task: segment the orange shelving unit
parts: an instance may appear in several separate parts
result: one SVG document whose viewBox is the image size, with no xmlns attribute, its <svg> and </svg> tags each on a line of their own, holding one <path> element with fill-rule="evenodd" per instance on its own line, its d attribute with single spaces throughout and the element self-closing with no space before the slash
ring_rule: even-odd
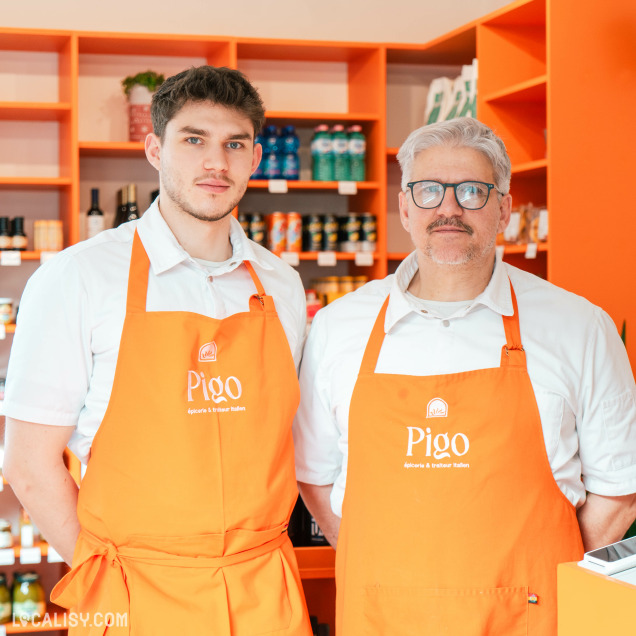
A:
<svg viewBox="0 0 636 636">
<path fill-rule="evenodd" d="M 311 182 L 307 155 L 301 157 L 301 180 L 288 183 L 287 194 L 269 194 L 267 181 L 252 181 L 240 208 L 245 211 L 372 212 L 378 217 L 378 244 L 371 266 L 357 266 L 354 254 L 336 253 L 336 274 L 363 274 L 376 279 L 393 270 L 412 248 L 396 213 L 400 176 L 396 152 L 409 131 L 422 124 L 428 83 L 436 76 L 454 77 L 477 56 L 479 62 L 478 116 L 504 138 L 512 161 L 512 195 L 516 203 L 546 204 L 550 214 L 549 243 L 539 245 L 535 259 L 526 259 L 526 246 L 506 246 L 504 258 L 590 299 L 610 312 L 618 325 L 627 319 L 628 351 L 636 356 L 636 339 L 632 343 L 630 325 L 636 324 L 636 300 L 624 292 L 636 287 L 629 261 L 636 221 L 625 196 L 631 183 L 636 131 L 631 116 L 636 97 L 629 25 L 636 23 L 636 5 L 630 0 L 617 0 L 604 12 L 594 11 L 590 0 L 519 0 L 427 43 L 361 43 L 156 34 L 0 29 L 0 53 L 8 51 L 8 72 L 18 74 L 20 55 L 31 56 L 44 68 L 42 87 L 19 84 L 14 95 L 0 92 L 0 138 L 27 124 L 44 131 L 43 143 L 54 157 L 54 170 L 41 170 L 35 162 L 22 162 L 12 173 L 0 173 L 0 194 L 18 202 L 48 195 L 64 223 L 66 246 L 83 239 L 83 217 L 91 187 L 100 187 L 103 209 L 114 210 L 115 193 L 121 184 L 134 180 L 139 184 L 141 208 L 148 193 L 157 187 L 156 173 L 146 162 L 143 144 L 127 142 L 127 116 L 120 81 L 127 75 L 148 67 L 168 75 L 197 64 L 225 65 L 243 70 L 265 98 L 268 123 L 296 125 L 305 148 L 316 124 L 360 123 L 367 139 L 367 180 L 356 185 L 356 194 L 340 195 L 337 182 Z M 310 606 L 333 625 L 333 551 L 329 548 L 302 548 L 297 550 Z M 299 269 L 316 273 L 318 253 L 300 254 Z M 22 261 L 39 261 L 38 252 L 25 252 Z"/>
</svg>

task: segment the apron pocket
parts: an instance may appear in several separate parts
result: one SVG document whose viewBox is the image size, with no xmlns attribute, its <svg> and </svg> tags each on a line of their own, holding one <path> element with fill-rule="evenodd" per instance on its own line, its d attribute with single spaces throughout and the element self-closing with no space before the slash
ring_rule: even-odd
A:
<svg viewBox="0 0 636 636">
<path fill-rule="evenodd" d="M 291 622 L 292 614 L 288 588 L 293 585 L 293 576 L 283 558 L 281 549 L 274 551 L 247 561 L 223 568 L 226 583 L 231 624 L 231 632 L 233 636 L 258 636 L 288 629 Z"/>
<path fill-rule="evenodd" d="M 393 636 L 436 636 L 444 634 L 455 636 L 527 636 L 528 595 L 526 587 L 447 589 L 400 587 L 367 587 L 364 591 L 364 601 L 363 634 L 389 634 Z"/>
</svg>

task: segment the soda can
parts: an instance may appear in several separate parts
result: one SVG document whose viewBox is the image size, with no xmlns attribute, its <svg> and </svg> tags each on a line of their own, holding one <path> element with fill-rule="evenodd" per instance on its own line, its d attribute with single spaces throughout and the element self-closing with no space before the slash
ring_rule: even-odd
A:
<svg viewBox="0 0 636 636">
<path fill-rule="evenodd" d="M 300 252 L 302 249 L 302 217 L 300 213 L 296 212 L 289 212 L 287 215 L 287 243 L 286 250 L 290 252 Z"/>
<path fill-rule="evenodd" d="M 338 220 L 336 216 L 331 214 L 323 215 L 323 245 L 322 247 L 323 251 L 338 251 L 339 233 Z"/>
<path fill-rule="evenodd" d="M 305 251 L 318 251 L 322 250 L 323 240 L 323 226 L 322 219 L 320 215 L 311 214 L 303 217 L 303 246 Z"/>
<path fill-rule="evenodd" d="M 238 213 L 238 221 L 247 236 L 249 237 L 250 225 L 250 215 L 245 213 Z"/>
<path fill-rule="evenodd" d="M 283 212 L 274 212 L 268 215 L 268 248 L 274 253 L 279 254 L 286 250 L 287 217 Z"/>
<path fill-rule="evenodd" d="M 259 213 L 255 213 L 251 215 L 249 226 L 249 238 L 253 241 L 265 247 L 266 245 L 266 227 L 264 217 Z"/>
<path fill-rule="evenodd" d="M 375 252 L 377 244 L 377 225 L 376 216 L 370 213 L 363 213 L 361 217 L 360 246 L 361 251 L 368 252 Z"/>
<path fill-rule="evenodd" d="M 341 244 L 341 250 L 344 252 L 355 252 L 360 251 L 361 217 L 359 214 L 349 213 L 346 218 L 343 231 L 343 240 Z"/>
</svg>

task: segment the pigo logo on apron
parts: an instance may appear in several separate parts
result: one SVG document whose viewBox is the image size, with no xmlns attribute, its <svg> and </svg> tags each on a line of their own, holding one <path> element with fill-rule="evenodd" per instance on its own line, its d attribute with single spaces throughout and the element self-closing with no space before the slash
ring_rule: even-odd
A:
<svg viewBox="0 0 636 636">
<path fill-rule="evenodd" d="M 187 381 L 187 397 L 189 403 L 197 399 L 197 395 L 207 401 L 211 401 L 217 404 L 223 402 L 227 402 L 228 398 L 232 400 L 238 400 L 242 395 L 242 386 L 240 380 L 234 376 L 230 376 L 224 379 L 220 376 L 207 378 L 205 373 L 189 370 Z"/>
<path fill-rule="evenodd" d="M 415 426 L 407 426 L 407 442 L 406 457 L 413 457 L 415 453 L 439 460 L 449 459 L 453 456 L 461 457 L 467 454 L 470 447 L 470 441 L 464 433 L 456 433 L 442 432 L 434 434 L 430 427 L 423 428 Z M 427 408 L 427 418 L 448 418 L 448 405 L 442 398 L 436 397 L 429 401 Z M 431 464 L 436 467 L 466 467 L 470 465 L 453 463 L 452 464 Z M 408 468 L 415 467 L 427 468 L 432 467 L 430 463 L 424 464 L 411 464 L 407 462 L 404 466 Z M 417 445 L 424 443 L 422 447 Z"/>
</svg>

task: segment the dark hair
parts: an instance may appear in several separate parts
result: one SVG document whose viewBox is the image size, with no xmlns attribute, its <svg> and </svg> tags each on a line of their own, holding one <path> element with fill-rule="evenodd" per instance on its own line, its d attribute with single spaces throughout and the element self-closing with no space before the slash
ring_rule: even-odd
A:
<svg viewBox="0 0 636 636">
<path fill-rule="evenodd" d="M 151 106 L 151 114 L 154 133 L 163 140 L 166 126 L 169 122 L 187 102 L 198 102 L 207 101 L 233 109 L 243 114 L 252 121 L 255 137 L 262 128 L 265 118 L 264 106 L 257 90 L 240 71 L 224 67 L 202 66 L 191 68 L 166 79 L 153 95 Z"/>
</svg>

